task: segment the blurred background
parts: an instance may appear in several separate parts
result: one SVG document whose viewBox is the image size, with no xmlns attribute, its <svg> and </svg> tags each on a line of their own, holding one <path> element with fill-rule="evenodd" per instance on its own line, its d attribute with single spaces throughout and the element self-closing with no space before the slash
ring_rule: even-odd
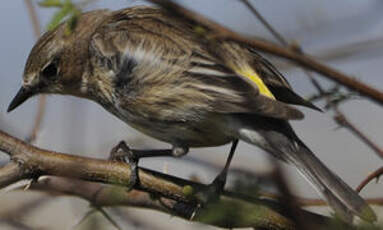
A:
<svg viewBox="0 0 383 230">
<path fill-rule="evenodd" d="M 383 89 L 383 1 L 377 0 L 319 1 L 285 0 L 263 1 L 250 1 L 267 20 L 284 36 L 290 41 L 294 41 L 301 45 L 304 51 L 325 63 L 379 89 Z M 47 108 L 40 131 L 35 142 L 36 146 L 56 151 L 79 154 L 92 157 L 107 158 L 112 147 L 122 139 L 135 148 L 165 148 L 169 146 L 137 132 L 105 111 L 98 104 L 78 98 L 58 96 L 48 96 L 47 101 Z M 0 129 L 22 139 L 26 138 L 32 129 L 37 109 L 37 96 L 10 114 L 6 113 L 7 106 L 21 85 L 21 80 L 26 59 L 36 40 L 29 15 L 24 1 L 3 1 L 0 6 L 0 27 L 2 31 L 0 38 Z M 370 149 L 358 139 L 345 129 L 339 129 L 333 120 L 333 112 L 320 113 L 302 108 L 306 116 L 305 120 L 292 123 L 297 133 L 313 151 L 322 160 L 342 178 L 354 188 L 372 171 L 382 166 L 382 160 Z M 96 214 L 77 225 L 90 208 L 87 202 L 73 197 L 59 197 L 47 198 L 44 194 L 26 191 L 2 194 L 0 198 L 0 229 L 21 229 L 16 225 L 10 225 L 2 216 L 23 205 L 35 202 L 40 206 L 32 212 L 18 215 L 14 221 L 26 224 L 33 229 L 86 229 L 90 226 L 94 229 L 115 229 L 100 215 Z M 142 160 L 139 165 L 185 178 L 195 177 L 204 183 L 210 183 L 224 165 L 230 146 L 224 146 L 216 148 L 192 149 L 186 158 L 179 159 L 162 158 Z M 230 0 L 184 0 L 178 2 L 241 33 L 258 36 L 271 41 L 275 41 L 271 35 L 240 1 Z M 193 223 L 153 211 L 130 208 L 113 208 L 108 210 L 125 229 L 186 229 L 215 228 Z M 364 99 L 355 99 L 344 104 L 340 107 L 351 121 L 379 145 L 383 148 L 383 109 L 376 104 Z M 232 171 L 241 170 L 258 173 L 270 171 L 270 164 L 265 152 L 241 142 L 231 166 Z M 270 59 L 282 72 L 297 92 L 306 97 L 313 95 L 316 91 L 302 70 L 279 58 Z M 305 197 L 317 198 L 316 193 L 306 181 L 293 169 L 285 166 L 289 185 L 295 194 Z M 114 10 L 136 5 L 149 4 L 144 1 L 120 0 L 109 1 L 97 0 L 87 5 L 84 10 L 107 8 Z M 37 1 L 33 0 L 42 27 L 45 29 L 56 9 L 37 7 Z M 370 183 L 362 192 L 363 197 L 383 197 L 383 184 Z M 332 87 L 333 83 L 318 77 L 323 86 Z M 327 208 L 312 208 L 312 210 L 329 213 Z M 8 160 L 4 154 L 0 154 L 0 162 L 4 163 Z M 231 174 L 229 179 L 233 180 L 239 179 Z M 318 102 L 318 106 L 323 106 L 324 102 Z"/>
</svg>

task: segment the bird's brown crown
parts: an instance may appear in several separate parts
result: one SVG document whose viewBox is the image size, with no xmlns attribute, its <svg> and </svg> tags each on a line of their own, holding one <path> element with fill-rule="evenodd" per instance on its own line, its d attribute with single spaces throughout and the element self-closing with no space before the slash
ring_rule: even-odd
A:
<svg viewBox="0 0 383 230">
<path fill-rule="evenodd" d="M 38 87 L 38 93 L 59 93 L 68 94 L 67 90 L 73 90 L 72 88 L 80 84 L 82 75 L 87 65 L 88 49 L 89 41 L 98 25 L 102 23 L 109 14 L 109 11 L 103 10 L 98 10 L 82 14 L 78 19 L 76 25 L 72 31 L 68 33 L 68 28 L 66 22 L 62 23 L 54 30 L 46 32 L 38 41 L 32 49 L 29 56 L 25 67 L 23 79 L 23 86 L 27 88 L 30 87 Z"/>
</svg>

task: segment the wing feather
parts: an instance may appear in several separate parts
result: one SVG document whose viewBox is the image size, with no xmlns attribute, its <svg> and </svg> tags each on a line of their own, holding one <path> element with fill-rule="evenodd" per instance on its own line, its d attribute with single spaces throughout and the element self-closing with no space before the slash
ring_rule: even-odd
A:
<svg viewBox="0 0 383 230">
<path fill-rule="evenodd" d="M 246 50 L 230 49 L 224 45 L 217 47 L 217 51 L 223 58 L 218 58 L 210 53 L 206 45 L 190 26 L 181 24 L 159 9 L 140 7 L 141 13 L 130 14 L 130 9 L 119 11 L 102 25 L 100 33 L 96 32 L 92 40 L 90 49 L 96 54 L 98 60 L 102 60 L 103 67 L 110 68 L 110 72 L 114 74 L 111 82 L 115 84 L 114 88 L 126 97 L 121 98 L 127 109 L 134 108 L 131 104 L 138 103 L 151 110 L 150 113 L 159 115 L 168 114 L 168 119 L 184 120 L 185 114 L 194 114 L 193 117 L 208 112 L 235 114 L 239 113 L 256 114 L 264 116 L 287 120 L 303 118 L 303 114 L 298 110 L 281 101 L 275 100 L 271 95 L 265 95 L 261 85 L 241 74 L 236 68 L 245 68 L 242 64 L 254 59 Z"/>
<path fill-rule="evenodd" d="M 249 49 L 254 58 L 253 64 L 252 64 L 259 74 L 261 75 L 264 82 L 268 87 L 273 94 L 278 100 L 291 104 L 300 105 L 305 106 L 318 111 L 322 111 L 322 110 L 310 102 L 306 100 L 294 92 L 290 85 L 286 79 L 268 60 L 264 58 L 260 55 L 253 49 Z"/>
</svg>

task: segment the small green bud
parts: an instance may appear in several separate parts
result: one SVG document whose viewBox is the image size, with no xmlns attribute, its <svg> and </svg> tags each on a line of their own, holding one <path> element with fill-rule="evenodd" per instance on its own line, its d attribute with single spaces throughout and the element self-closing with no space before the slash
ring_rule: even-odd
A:
<svg viewBox="0 0 383 230">
<path fill-rule="evenodd" d="M 187 186 L 184 186 L 182 191 L 184 195 L 188 197 L 188 196 L 192 196 L 194 194 L 194 190 L 192 186 L 188 185 L 185 185 Z"/>
</svg>

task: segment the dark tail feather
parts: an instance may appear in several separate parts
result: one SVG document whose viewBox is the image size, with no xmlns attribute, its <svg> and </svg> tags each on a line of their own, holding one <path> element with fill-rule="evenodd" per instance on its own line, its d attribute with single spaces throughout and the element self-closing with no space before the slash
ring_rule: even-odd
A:
<svg viewBox="0 0 383 230">
<path fill-rule="evenodd" d="M 302 174 L 309 180 L 310 180 L 318 191 L 338 213 L 340 215 L 345 219 L 351 220 L 353 214 L 354 214 L 367 221 L 372 222 L 376 220 L 376 216 L 374 212 L 363 199 L 340 178 L 326 167 L 303 143 L 296 142 L 299 143 L 296 150 L 284 154 L 287 162 L 294 164 Z"/>
<path fill-rule="evenodd" d="M 302 141 L 300 141 L 288 123 L 278 120 L 274 120 L 270 123 L 268 118 L 263 122 L 257 119 L 257 125 L 252 124 L 251 126 L 246 125 L 245 127 L 239 130 L 239 135 L 240 139 L 258 146 L 273 154 L 276 157 L 294 165 L 313 185 L 318 192 L 326 199 L 331 207 L 344 219 L 348 221 L 352 219 L 353 213 L 366 221 L 372 222 L 376 221 L 376 216 L 374 212 L 364 200 L 340 178 L 328 169 L 305 145 Z"/>
</svg>

